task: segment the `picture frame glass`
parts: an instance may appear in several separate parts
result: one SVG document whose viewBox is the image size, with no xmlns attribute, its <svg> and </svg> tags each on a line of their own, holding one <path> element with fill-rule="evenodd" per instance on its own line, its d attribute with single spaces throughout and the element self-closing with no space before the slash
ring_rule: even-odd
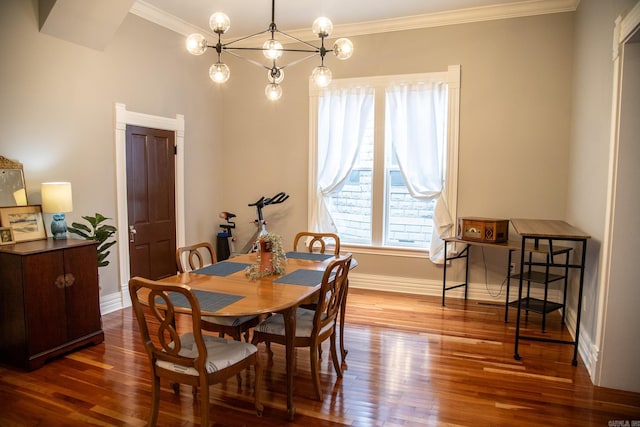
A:
<svg viewBox="0 0 640 427">
<path fill-rule="evenodd" d="M 47 238 L 40 204 L 27 206 L 6 207 L 0 208 L 0 222 L 2 227 L 9 227 L 12 231 L 15 242 L 20 242 L 45 239 Z"/>
<path fill-rule="evenodd" d="M 12 244 L 16 243 L 14 238 L 13 235 L 12 229 L 9 227 L 0 227 L 0 245 L 5 245 Z"/>
</svg>

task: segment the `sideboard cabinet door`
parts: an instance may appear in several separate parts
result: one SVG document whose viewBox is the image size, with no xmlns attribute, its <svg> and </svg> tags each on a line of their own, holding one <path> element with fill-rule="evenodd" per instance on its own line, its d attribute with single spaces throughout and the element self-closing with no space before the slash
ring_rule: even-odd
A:
<svg viewBox="0 0 640 427">
<path fill-rule="evenodd" d="M 64 261 L 66 278 L 65 299 L 68 340 L 75 340 L 81 338 L 101 329 L 101 317 L 98 293 L 99 288 L 96 247 L 85 247 L 64 250 Z M 87 268 L 88 265 L 95 265 L 95 268 Z"/>
<path fill-rule="evenodd" d="M 26 319 L 27 343 L 27 350 L 29 357 L 35 356 L 61 345 L 67 341 L 67 312 L 65 304 L 65 297 L 63 259 L 63 251 L 51 251 L 22 257 L 22 267 L 24 302 L 24 308 Z"/>
</svg>

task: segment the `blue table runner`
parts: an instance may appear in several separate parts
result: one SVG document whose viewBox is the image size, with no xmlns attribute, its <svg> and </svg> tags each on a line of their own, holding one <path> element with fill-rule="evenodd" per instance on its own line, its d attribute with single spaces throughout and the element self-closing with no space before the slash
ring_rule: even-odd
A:
<svg viewBox="0 0 640 427">
<path fill-rule="evenodd" d="M 299 269 L 301 270 L 296 270 L 279 278 L 273 281 L 274 283 L 291 284 L 307 286 L 315 286 L 321 284 L 324 273 L 324 270 L 309 270 Z"/>
<path fill-rule="evenodd" d="M 192 290 L 200 305 L 201 310 L 214 312 L 219 310 L 244 298 L 243 296 L 242 296 L 198 290 Z M 185 308 L 191 308 L 185 296 L 175 292 L 169 292 L 169 298 L 175 306 Z M 156 303 L 164 303 L 161 297 L 156 297 Z"/>
<path fill-rule="evenodd" d="M 317 253 L 297 252 L 287 252 L 286 255 L 287 258 L 296 259 L 308 260 L 317 261 L 324 261 L 334 257 L 334 255 L 330 254 Z"/>
<path fill-rule="evenodd" d="M 193 273 L 210 275 L 219 276 L 225 276 L 230 275 L 243 270 L 252 264 L 222 261 L 197 270 L 194 270 Z"/>
</svg>

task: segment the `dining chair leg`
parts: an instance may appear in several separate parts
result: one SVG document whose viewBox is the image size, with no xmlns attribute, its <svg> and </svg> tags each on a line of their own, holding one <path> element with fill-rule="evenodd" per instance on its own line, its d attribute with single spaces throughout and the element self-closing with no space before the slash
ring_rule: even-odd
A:
<svg viewBox="0 0 640 427">
<path fill-rule="evenodd" d="M 255 375 L 254 390 L 254 394 L 256 413 L 258 417 L 262 417 L 264 407 L 262 403 L 262 391 L 261 393 L 262 383 L 263 369 L 261 364 L 259 358 L 258 354 L 256 352 L 256 360 L 254 365 Z"/>
<path fill-rule="evenodd" d="M 201 399 L 200 403 L 201 407 L 201 427 L 209 427 L 210 424 L 209 419 L 210 406 L 209 405 L 209 386 L 203 386 L 200 394 Z"/>
<path fill-rule="evenodd" d="M 160 379 L 154 373 L 152 383 L 152 403 L 151 412 L 149 418 L 149 426 L 155 426 L 157 423 L 159 409 L 160 397 Z"/>
<path fill-rule="evenodd" d="M 321 401 L 323 400 L 321 390 L 319 368 L 320 362 L 317 350 L 319 346 L 312 343 L 309 349 L 310 357 L 310 362 L 312 379 L 316 396 L 316 400 Z"/>
<path fill-rule="evenodd" d="M 170 385 L 175 395 L 179 395 L 180 391 L 180 384 L 178 383 L 170 383 Z"/>
<path fill-rule="evenodd" d="M 338 378 L 342 378 L 343 374 L 341 365 L 338 358 L 336 346 L 336 335 L 334 330 L 334 332 L 330 338 L 330 349 L 333 362 L 333 364 L 336 374 Z"/>
<path fill-rule="evenodd" d="M 344 294 L 342 303 L 340 309 L 340 320 L 339 318 L 340 336 L 339 338 L 340 342 L 340 347 L 342 363 L 346 369 L 346 357 L 348 353 L 348 349 L 345 348 L 344 341 L 344 332 L 345 320 L 346 304 L 348 292 L 348 280 L 346 286 L 344 290 Z"/>
</svg>

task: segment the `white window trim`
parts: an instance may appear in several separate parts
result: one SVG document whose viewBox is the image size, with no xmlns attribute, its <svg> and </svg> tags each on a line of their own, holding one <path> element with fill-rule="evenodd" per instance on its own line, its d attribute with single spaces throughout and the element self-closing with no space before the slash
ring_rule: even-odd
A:
<svg viewBox="0 0 640 427">
<path fill-rule="evenodd" d="M 461 65 L 450 65 L 447 71 L 428 73 L 341 79 L 335 80 L 331 83 L 331 88 L 352 87 L 359 84 L 365 86 L 381 85 L 392 81 L 396 82 L 403 77 L 412 80 L 420 78 L 439 81 L 446 80 L 448 87 L 448 125 L 446 178 L 444 191 L 451 216 L 455 220 L 457 216 L 458 174 L 459 140 L 460 86 Z M 311 217 L 317 192 L 317 152 L 318 110 L 318 97 L 322 90 L 309 79 L 309 151 L 308 208 L 308 229 L 312 228 Z M 364 254 L 381 254 L 406 257 L 428 257 L 428 250 L 412 248 L 396 248 L 345 244 L 340 245 L 353 253 Z"/>
</svg>

